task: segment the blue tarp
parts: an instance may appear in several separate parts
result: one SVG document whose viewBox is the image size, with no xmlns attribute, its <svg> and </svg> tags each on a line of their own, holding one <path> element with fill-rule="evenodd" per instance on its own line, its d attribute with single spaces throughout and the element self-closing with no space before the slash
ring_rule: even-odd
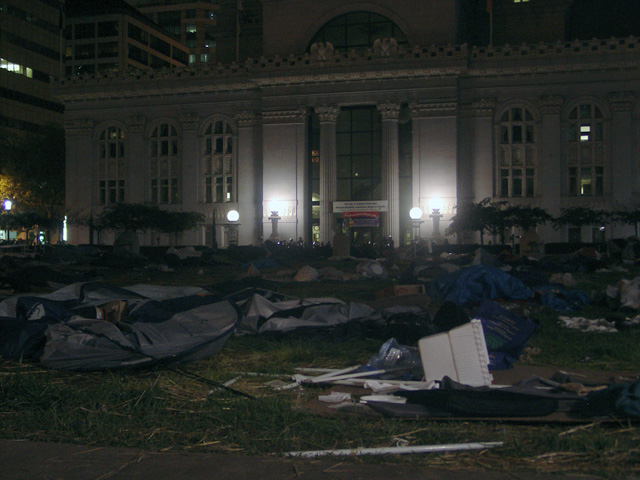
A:
<svg viewBox="0 0 640 480">
<path fill-rule="evenodd" d="M 429 296 L 452 302 L 461 306 L 487 299 L 496 299 L 501 298 L 505 299 L 524 300 L 531 299 L 534 292 L 520 280 L 500 269 L 489 265 L 476 265 L 436 278 L 427 285 Z"/>
<path fill-rule="evenodd" d="M 461 270 L 438 277 L 427 284 L 427 293 L 433 298 L 449 301 L 461 306 L 489 299 L 522 300 L 534 300 L 537 296 L 542 304 L 564 312 L 580 309 L 590 303 L 590 298 L 585 292 L 578 290 L 569 290 L 559 284 L 539 285 L 539 280 L 535 286 L 527 286 L 522 280 L 511 274 L 493 266 L 485 265 L 474 265 Z"/>
</svg>

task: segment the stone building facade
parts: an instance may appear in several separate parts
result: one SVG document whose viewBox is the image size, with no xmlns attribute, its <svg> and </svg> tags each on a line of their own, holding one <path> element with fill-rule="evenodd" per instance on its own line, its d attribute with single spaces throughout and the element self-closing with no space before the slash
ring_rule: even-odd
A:
<svg viewBox="0 0 640 480">
<path fill-rule="evenodd" d="M 341 0 L 263 0 L 263 56 L 241 62 L 181 69 L 64 78 L 54 90 L 65 105 L 67 141 L 67 209 L 70 216 L 88 216 L 116 202 L 153 204 L 172 210 L 202 212 L 207 220 L 195 231 L 184 233 L 177 242 L 182 245 L 209 245 L 215 228 L 218 245 L 227 245 L 227 212 L 239 211 L 238 243 L 254 245 L 271 236 L 276 219 L 279 238 L 330 242 L 337 231 L 347 230 L 355 242 L 391 236 L 397 246 L 417 233 L 426 238 L 446 228 L 458 204 L 487 198 L 542 207 L 554 215 L 571 206 L 589 206 L 609 210 L 638 205 L 640 145 L 640 41 L 635 37 L 577 40 L 563 38 L 572 1 L 493 2 L 491 38 L 487 40 L 487 12 L 475 2 L 399 0 L 348 2 Z M 577 230 L 540 227 L 546 241 L 577 239 L 590 242 L 596 225 Z M 540 42 L 513 43 L 517 30 L 510 22 L 536 21 L 542 32 Z M 72 226 L 69 242 L 88 243 L 88 229 Z M 168 244 L 171 240 L 149 232 L 140 244 Z M 420 225 L 412 224 L 408 210 L 419 206 L 424 213 Z M 612 226 L 608 238 L 629 234 L 622 226 Z M 529 22 L 522 31 L 529 41 L 535 37 Z M 464 17 L 461 3 L 472 6 Z M 465 41 L 474 38 L 485 38 L 475 44 Z M 553 39 L 546 26 L 554 25 Z M 511 43 L 494 41 L 506 37 Z"/>
</svg>

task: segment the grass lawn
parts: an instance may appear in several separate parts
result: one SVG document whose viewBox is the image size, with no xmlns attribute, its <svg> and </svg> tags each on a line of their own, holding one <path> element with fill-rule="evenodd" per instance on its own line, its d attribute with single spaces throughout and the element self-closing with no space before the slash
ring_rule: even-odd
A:
<svg viewBox="0 0 640 480">
<path fill-rule="evenodd" d="M 232 337 L 217 356 L 183 367 L 189 372 L 219 383 L 237 379 L 231 387 L 256 397 L 252 400 L 220 389 L 174 369 L 82 373 L 51 371 L 31 363 L 0 360 L 0 435 L 5 438 L 180 451 L 212 451 L 242 455 L 279 454 L 290 451 L 393 446 L 398 438 L 417 445 L 504 441 L 504 447 L 484 451 L 384 457 L 360 457 L 346 461 L 369 462 L 417 462 L 445 468 L 479 468 L 515 472 L 519 470 L 560 473 L 581 472 L 622 479 L 640 471 L 640 427 L 627 421 L 574 424 L 409 420 L 347 416 L 326 417 L 311 413 L 304 405 L 327 389 L 317 388 L 275 390 L 269 382 L 286 381 L 301 368 L 340 368 L 365 363 L 381 347 L 380 339 L 322 339 L 255 337 Z M 569 368 L 640 371 L 640 329 L 617 333 L 586 333 L 568 330 L 558 324 L 558 312 L 543 308 L 534 314 L 540 326 L 530 340 L 526 362 Z M 139 270 L 104 279 L 121 286 L 139 283 L 175 285 L 211 285 L 238 273 L 233 265 L 168 273 Z M 280 292 L 299 297 L 333 296 L 347 301 L 372 302 L 379 289 L 393 281 L 361 280 L 350 282 L 279 283 Z M 631 279 L 640 274 L 640 269 L 623 273 L 576 275 L 579 287 L 590 293 L 599 292 L 623 277 Z M 571 315 L 595 318 L 612 314 L 606 308 L 593 305 Z M 349 269 L 354 265 L 333 266 Z"/>
</svg>

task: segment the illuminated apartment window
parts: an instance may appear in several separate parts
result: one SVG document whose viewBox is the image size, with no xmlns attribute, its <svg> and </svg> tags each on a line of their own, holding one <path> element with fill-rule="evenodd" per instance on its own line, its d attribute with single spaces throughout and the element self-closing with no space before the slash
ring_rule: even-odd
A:
<svg viewBox="0 0 640 480">
<path fill-rule="evenodd" d="M 194 64 L 196 61 L 196 55 L 194 54 L 189 54 L 189 64 Z"/>
<path fill-rule="evenodd" d="M 196 25 L 188 24 L 190 25 L 186 25 L 185 29 L 186 33 L 185 42 L 186 46 L 190 48 L 194 48 L 196 47 L 197 33 L 197 29 Z"/>
<path fill-rule="evenodd" d="M 606 155 L 606 141 L 604 131 L 604 117 L 599 107 L 592 104 L 582 104 L 575 107 L 570 111 L 568 119 L 567 174 L 568 184 L 568 194 L 579 196 L 600 196 L 604 194 Z"/>
<path fill-rule="evenodd" d="M 209 54 L 205 53 L 201 53 L 203 54 L 200 54 L 200 59 L 201 63 L 205 63 L 209 62 Z"/>
<path fill-rule="evenodd" d="M 166 123 L 162 123 L 153 128 L 149 141 L 149 164 L 150 192 L 151 202 L 162 204 L 174 204 L 180 202 L 180 193 L 179 189 L 181 174 L 181 160 L 179 152 L 178 139 L 177 131 L 174 125 Z"/>
<path fill-rule="evenodd" d="M 202 171 L 203 183 L 203 199 L 205 203 L 222 203 L 235 201 L 235 171 L 233 145 L 233 133 L 232 126 L 224 120 L 215 120 L 208 125 L 205 131 Z"/>
<path fill-rule="evenodd" d="M 98 142 L 98 166 L 99 200 L 100 204 L 105 205 L 110 205 L 125 202 L 125 194 L 126 161 L 125 150 L 125 134 L 118 126 L 108 126 L 101 131 Z"/>
<path fill-rule="evenodd" d="M 0 57 L 0 69 L 4 69 L 13 73 L 25 76 L 29 78 L 33 78 L 33 70 L 30 68 L 20 64 L 14 63 Z"/>
<path fill-rule="evenodd" d="M 501 197 L 534 197 L 536 190 L 537 154 L 535 128 L 535 121 L 533 115 L 527 108 L 520 106 L 508 108 L 500 117 L 500 131 L 498 167 L 498 192 Z"/>
</svg>

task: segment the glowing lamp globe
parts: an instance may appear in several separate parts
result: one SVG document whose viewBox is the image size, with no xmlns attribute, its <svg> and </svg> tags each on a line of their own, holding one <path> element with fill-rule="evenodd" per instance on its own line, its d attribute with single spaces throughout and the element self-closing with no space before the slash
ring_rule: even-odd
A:
<svg viewBox="0 0 640 480">
<path fill-rule="evenodd" d="M 423 215 L 423 210 L 419 207 L 414 207 L 410 210 L 409 215 L 412 220 L 419 220 L 421 219 Z"/>
<path fill-rule="evenodd" d="M 237 222 L 239 219 L 239 212 L 235 210 L 230 210 L 227 214 L 227 220 L 230 222 Z"/>
</svg>

